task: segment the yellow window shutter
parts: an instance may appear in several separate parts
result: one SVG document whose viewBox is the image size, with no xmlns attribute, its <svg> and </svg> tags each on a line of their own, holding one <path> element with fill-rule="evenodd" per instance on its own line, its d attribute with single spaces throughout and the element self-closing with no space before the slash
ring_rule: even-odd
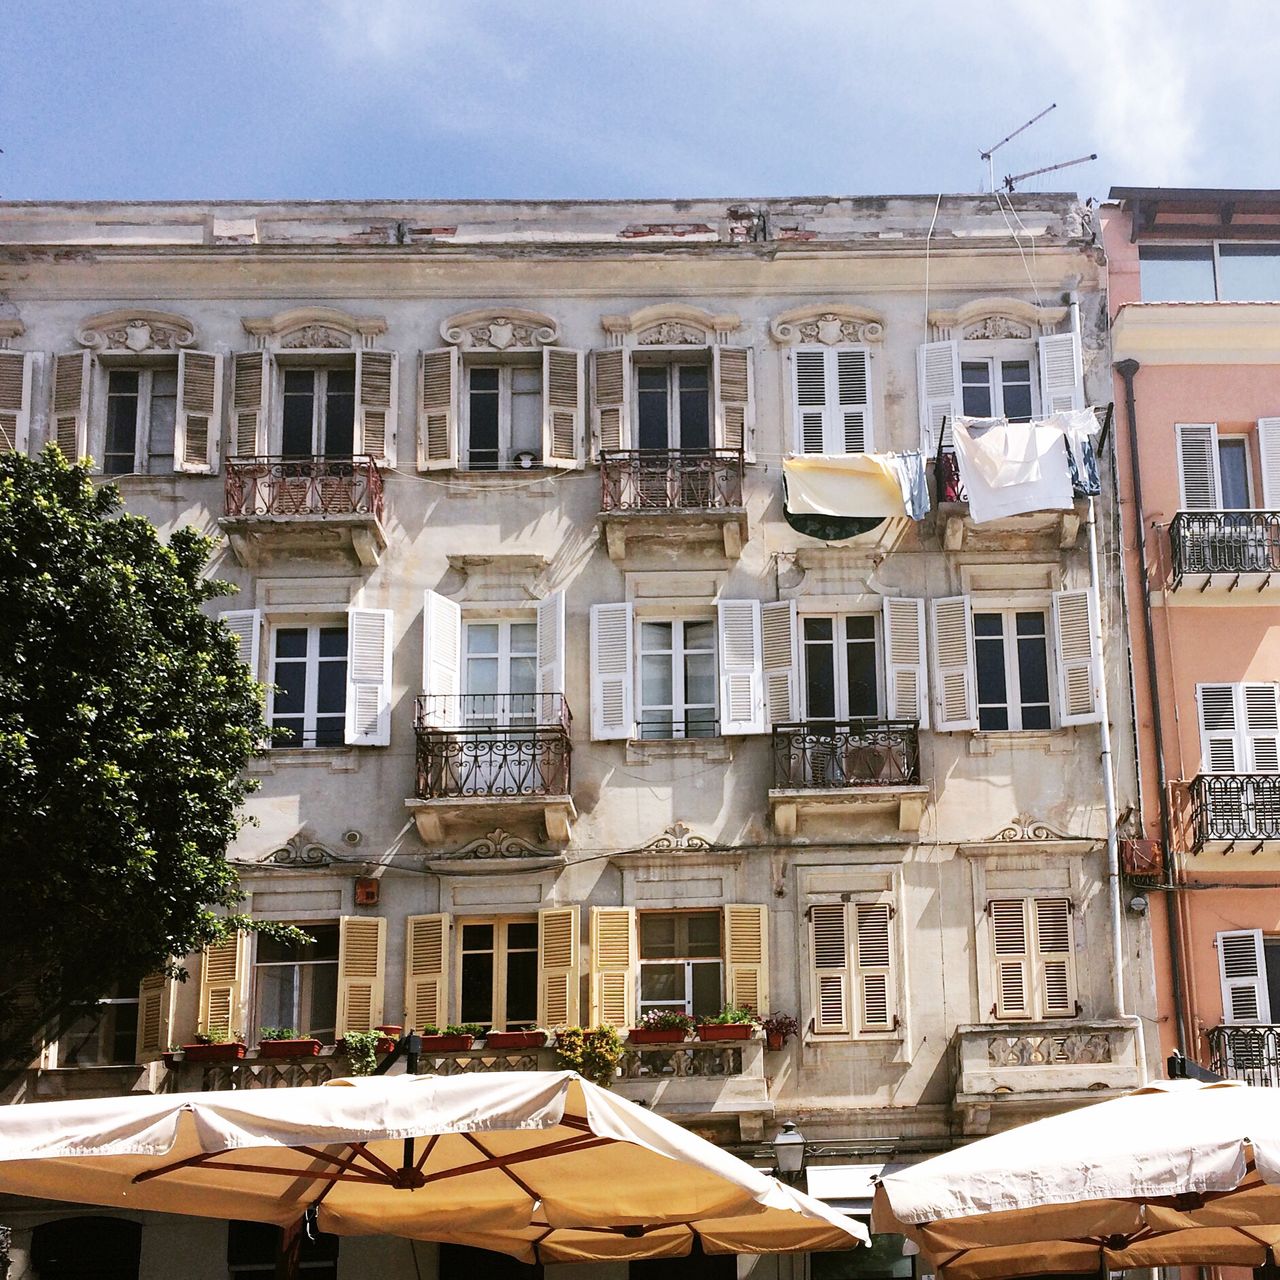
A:
<svg viewBox="0 0 1280 1280">
<path fill-rule="evenodd" d="M 409 917 L 407 923 L 404 1018 L 405 1029 L 421 1031 L 428 1026 L 443 1027 L 448 1021 L 449 930 L 450 922 L 448 915 L 442 913 Z"/>
<path fill-rule="evenodd" d="M 270 354 L 264 351 L 257 350 L 233 354 L 232 359 L 232 418 L 231 443 L 233 453 L 241 458 L 267 454 L 267 431 L 271 382 Z"/>
<path fill-rule="evenodd" d="M 36 353 L 7 350 L 0 350 L 0 451 L 15 450 L 21 453 L 28 453 L 31 415 L 31 395 Z"/>
<path fill-rule="evenodd" d="M 340 1037 L 349 1031 L 369 1031 L 383 1021 L 385 965 L 385 917 L 341 917 L 340 922 L 339 953 L 339 984 L 336 1034 Z"/>
<path fill-rule="evenodd" d="M 165 974 L 153 974 L 143 979 L 139 985 L 139 1000 L 135 1056 L 138 1063 L 152 1061 L 168 1048 L 172 1019 L 175 983 Z"/>
<path fill-rule="evenodd" d="M 579 1021 L 579 985 L 578 962 L 579 940 L 579 908 L 571 907 L 539 910 L 538 970 L 539 974 L 537 1023 L 545 1029 L 576 1025 Z"/>
<path fill-rule="evenodd" d="M 750 347 L 712 347 L 716 443 L 719 448 L 743 450 L 747 460 L 751 460 L 752 378 L 752 353 Z"/>
<path fill-rule="evenodd" d="M 628 448 L 630 440 L 630 352 L 624 348 L 610 348 L 593 353 L 593 386 L 592 409 L 595 449 L 598 453 Z"/>
<path fill-rule="evenodd" d="M 457 467 L 458 390 L 460 383 L 460 361 L 458 349 L 452 346 L 423 351 L 420 356 L 418 383 L 418 467 L 419 471 Z"/>
<path fill-rule="evenodd" d="M 608 1025 L 620 1029 L 630 1028 L 635 1022 L 635 973 L 636 963 L 635 914 L 632 908 L 596 907 L 591 910 L 591 984 L 590 1021 L 592 1025 Z"/>
<path fill-rule="evenodd" d="M 356 354 L 357 422 L 356 444 L 358 453 L 369 455 L 381 466 L 395 466 L 396 400 L 398 385 L 398 358 L 395 352 L 358 349 Z"/>
<path fill-rule="evenodd" d="M 249 968 L 248 957 L 249 935 L 237 933 L 204 949 L 201 968 L 198 1028 L 200 1032 L 212 1036 L 228 1037 L 245 1033 L 244 1019 Z"/>
<path fill-rule="evenodd" d="M 1033 1016 L 1030 1001 L 1030 961 L 1025 900 L 1021 899 L 991 900 L 988 909 L 990 914 L 996 998 L 995 1015 L 998 1019 L 1029 1019 Z"/>
<path fill-rule="evenodd" d="M 179 351 L 178 365 L 177 415 L 175 427 L 174 470 L 211 475 L 217 471 L 221 437 L 223 356 L 219 353 L 184 350 Z"/>
<path fill-rule="evenodd" d="M 576 350 L 549 346 L 543 348 L 543 388 L 544 392 L 542 461 L 544 465 L 563 469 L 583 467 L 582 443 L 584 431 L 584 353 Z"/>
<path fill-rule="evenodd" d="M 1040 1014 L 1046 1018 L 1064 1018 L 1076 1015 L 1076 990 L 1072 927 L 1071 901 L 1065 898 L 1046 898 L 1034 900 L 1037 967 L 1039 971 L 1037 987 L 1041 1005 Z"/>
<path fill-rule="evenodd" d="M 729 904 L 724 909 L 725 962 L 727 979 L 726 994 L 728 1004 L 752 1009 L 760 1016 L 768 1014 L 768 913 L 765 906 L 754 904 Z"/>
<path fill-rule="evenodd" d="M 50 426 L 50 436 L 69 461 L 76 462 L 88 453 L 87 426 L 91 368 L 91 355 L 87 350 L 73 353 L 55 355 L 53 364 L 52 387 L 52 414 Z"/>
</svg>

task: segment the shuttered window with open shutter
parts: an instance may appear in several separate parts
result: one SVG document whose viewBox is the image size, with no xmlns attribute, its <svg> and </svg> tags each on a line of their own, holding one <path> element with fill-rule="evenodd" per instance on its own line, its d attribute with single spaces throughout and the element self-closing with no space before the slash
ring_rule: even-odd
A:
<svg viewBox="0 0 1280 1280">
<path fill-rule="evenodd" d="M 460 379 L 460 360 L 458 348 L 451 346 L 421 352 L 418 376 L 418 470 L 448 469 L 458 466 L 458 402 Z"/>
<path fill-rule="evenodd" d="M 813 1025 L 816 1034 L 848 1034 L 852 1027 L 849 1009 L 852 983 L 851 960 L 846 903 L 816 903 L 809 908 L 811 938 L 811 961 L 813 992 Z"/>
<path fill-rule="evenodd" d="M 554 723 L 559 716 L 554 695 L 563 695 L 565 684 L 564 661 L 565 635 L 565 593 L 561 590 L 551 593 L 538 603 L 536 609 L 536 686 L 539 697 L 538 720 L 544 724 Z"/>
<path fill-rule="evenodd" d="M 891 931 L 892 909 L 888 902 L 851 904 L 855 938 L 856 1016 L 858 1032 L 880 1032 L 893 1030 L 898 1022 L 894 994 L 894 972 Z"/>
<path fill-rule="evenodd" d="M 1201 772 L 1228 774 L 1246 771 L 1246 756 L 1241 739 L 1236 686 L 1231 684 L 1201 684 L 1196 687 L 1202 751 Z"/>
<path fill-rule="evenodd" d="M 583 351 L 548 346 L 543 348 L 543 438 L 542 457 L 545 465 L 562 469 L 581 468 L 584 462 L 585 384 Z"/>
<path fill-rule="evenodd" d="M 427 1026 L 443 1027 L 448 1021 L 449 937 L 450 919 L 445 913 L 409 916 L 406 927 L 404 1025 L 406 1030 L 421 1030 Z"/>
<path fill-rule="evenodd" d="M 383 1021 L 385 966 L 385 917 L 341 917 L 340 922 L 338 970 L 338 998 L 336 1035 L 340 1037 L 349 1032 L 372 1030 Z"/>
<path fill-rule="evenodd" d="M 425 723 L 436 728 L 454 728 L 460 723 L 458 695 L 461 691 L 461 607 L 457 602 L 435 591 L 427 590 L 424 594 L 423 623 L 423 664 L 422 685 Z"/>
<path fill-rule="evenodd" d="M 634 732 L 633 641 L 633 611 L 630 603 L 600 604 L 592 606 L 590 632 L 592 738 L 598 740 L 631 738 Z"/>
<path fill-rule="evenodd" d="M 761 607 L 761 628 L 764 689 L 769 723 L 775 725 L 796 721 L 799 716 L 797 636 L 797 613 L 795 600 L 764 603 Z"/>
<path fill-rule="evenodd" d="M 29 452 L 31 411 L 35 353 L 4 350 L 0 350 L 0 451 L 13 450 L 24 454 Z"/>
<path fill-rule="evenodd" d="M 237 933 L 220 942 L 206 947 L 203 953 L 201 967 L 198 1018 L 198 1031 L 215 1038 L 230 1038 L 233 1033 L 244 1034 L 248 976 L 248 935 Z"/>
<path fill-rule="evenodd" d="M 263 456 L 268 452 L 267 439 L 268 408 L 271 378 L 270 356 L 266 351 L 252 351 L 233 354 L 231 447 L 237 457 Z"/>
<path fill-rule="evenodd" d="M 1262 932 L 1256 929 L 1222 931 L 1216 935 L 1223 1006 L 1223 1021 L 1230 1024 L 1269 1023 L 1271 1019 L 1271 1008 Z"/>
<path fill-rule="evenodd" d="M 259 679 L 259 651 L 262 621 L 261 610 L 231 610 L 218 614 L 221 624 L 236 637 L 239 647 L 239 655 L 255 680 Z"/>
<path fill-rule="evenodd" d="M 723 736 L 765 733 L 761 647 L 760 603 L 753 600 L 721 600 L 717 607 L 720 683 L 720 729 Z"/>
<path fill-rule="evenodd" d="M 539 910 L 538 961 L 538 1009 L 537 1018 L 539 1026 L 550 1029 L 575 1025 L 579 1023 L 579 908 L 575 906 Z"/>
<path fill-rule="evenodd" d="M 916 720 L 921 728 L 928 728 L 928 707 L 925 653 L 926 646 L 924 601 L 918 599 L 886 597 L 883 606 L 883 622 L 886 656 L 886 696 L 888 715 L 891 719 Z"/>
<path fill-rule="evenodd" d="M 592 1025 L 607 1025 L 622 1030 L 635 1024 L 636 955 L 635 914 L 632 908 L 594 907 L 591 911 L 591 958 L 590 1021 Z"/>
<path fill-rule="evenodd" d="M 933 694 L 935 711 L 934 728 L 939 731 L 956 731 L 976 729 L 978 725 L 972 612 L 970 596 L 933 599 L 931 605 L 933 628 Z"/>
<path fill-rule="evenodd" d="M 592 410 L 594 445 L 596 453 L 629 449 L 631 436 L 630 403 L 631 382 L 630 353 L 624 348 L 610 348 L 593 352 L 593 383 Z"/>
<path fill-rule="evenodd" d="M 348 609 L 348 648 L 345 741 L 352 745 L 387 746 L 390 742 L 392 615 L 390 610 L 352 608 Z"/>
<path fill-rule="evenodd" d="M 221 354 L 182 349 L 178 355 L 177 404 L 174 441 L 174 470 L 211 475 L 217 471 L 221 439 L 223 394 L 222 390 L 223 358 Z"/>
<path fill-rule="evenodd" d="M 154 974 L 146 977 L 139 983 L 135 1055 L 136 1062 L 141 1063 L 155 1060 L 168 1048 L 172 1024 L 175 982 L 165 974 Z"/>
<path fill-rule="evenodd" d="M 729 1005 L 751 1009 L 762 1017 L 769 1012 L 769 954 L 768 941 L 769 921 L 767 907 L 756 904 L 729 904 L 724 909 L 725 966 L 726 972 L 726 1000 Z"/>
<path fill-rule="evenodd" d="M 357 415 L 355 453 L 371 455 L 380 466 L 395 466 L 396 453 L 397 403 L 398 393 L 398 356 L 396 352 L 356 349 L 356 389 Z"/>
<path fill-rule="evenodd" d="M 1211 423 L 1189 424 L 1181 423 L 1176 425 L 1180 486 L 1181 508 L 1185 510 L 1218 510 L 1221 506 L 1221 479 L 1219 465 L 1217 424 Z"/>
<path fill-rule="evenodd" d="M 809 346 L 796 348 L 792 353 L 793 401 L 796 429 L 796 448 L 800 453 L 837 454 L 872 452 L 875 448 L 874 417 L 872 398 L 870 349 L 862 346 Z"/>
<path fill-rule="evenodd" d="M 918 398 L 922 448 L 927 456 L 933 456 L 938 447 L 940 433 L 944 447 L 950 447 L 950 423 L 962 413 L 961 373 L 958 344 L 952 340 L 921 344 L 917 350 Z"/>
<path fill-rule="evenodd" d="M 1100 686 L 1102 677 L 1100 657 L 1096 648 L 1096 626 L 1093 600 L 1088 590 L 1056 591 L 1053 596 L 1060 720 L 1064 726 L 1099 722 L 1101 716 Z"/>
<path fill-rule="evenodd" d="M 712 352 L 715 424 L 715 438 L 719 448 L 741 450 L 749 461 L 752 455 L 753 384 L 752 371 L 752 353 L 750 348 L 713 346 Z"/>
<path fill-rule="evenodd" d="M 1084 409 L 1086 405 L 1084 393 L 1080 339 L 1075 332 L 1041 336 L 1038 341 L 1042 406 L 1046 414 Z"/>
<path fill-rule="evenodd" d="M 54 355 L 52 378 L 52 409 L 50 427 L 50 436 L 68 460 L 74 462 L 89 454 L 87 427 L 92 364 L 89 351 L 71 353 Z"/>
</svg>

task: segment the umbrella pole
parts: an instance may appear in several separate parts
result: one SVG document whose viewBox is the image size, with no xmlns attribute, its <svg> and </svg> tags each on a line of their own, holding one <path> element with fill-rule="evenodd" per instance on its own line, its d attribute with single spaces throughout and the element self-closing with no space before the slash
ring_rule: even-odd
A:
<svg viewBox="0 0 1280 1280">
<path fill-rule="evenodd" d="M 275 1280 L 298 1280 L 300 1269 L 300 1256 L 305 1220 L 305 1214 L 287 1227 L 281 1228 L 277 1248 L 275 1271 Z"/>
</svg>

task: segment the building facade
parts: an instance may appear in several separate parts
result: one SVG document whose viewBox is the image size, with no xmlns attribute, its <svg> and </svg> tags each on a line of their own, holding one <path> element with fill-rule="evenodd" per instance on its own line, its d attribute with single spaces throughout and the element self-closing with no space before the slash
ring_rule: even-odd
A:
<svg viewBox="0 0 1280 1280">
<path fill-rule="evenodd" d="M 683 202 L 10 205 L 0 209 L 0 426 L 19 449 L 54 440 L 118 482 L 128 507 L 168 530 L 190 523 L 219 541 L 212 573 L 239 588 L 222 606 L 282 733 L 251 767 L 261 785 L 232 854 L 256 917 L 304 924 L 317 941 L 304 955 L 247 938 L 190 961 L 192 981 L 114 993 L 102 1019 L 47 1049 L 14 1098 L 320 1081 L 348 1070 L 336 1040 L 379 1025 L 477 1024 L 494 1032 L 608 1023 L 626 1033 L 653 1010 L 706 1016 L 729 1004 L 796 1016 L 800 1030 L 777 1052 L 760 1041 L 626 1046 L 614 1088 L 744 1155 L 764 1159 L 778 1122 L 796 1121 L 815 1165 L 864 1170 L 1133 1085 L 1146 1077 L 1141 1012 L 1151 1012 L 1146 919 L 1113 911 L 1104 769 L 1112 764 L 1122 806 L 1135 806 L 1109 446 L 1102 444 L 1102 495 L 1062 510 L 975 523 L 956 480 L 947 424 L 955 415 L 1029 417 L 1110 400 L 1104 260 L 1089 210 L 1067 195 Z M 789 455 L 923 452 L 934 499 L 922 518 L 788 521 L 781 464 Z M 432 1071 L 554 1067 L 554 1049 L 488 1047 L 428 1054 Z M 223 1274 L 225 1226 L 144 1223 L 142 1274 L 154 1269 L 147 1236 L 185 1231 L 209 1276 Z M 199 1031 L 245 1039 L 248 1056 L 227 1065 L 160 1060 Z M 263 1026 L 310 1032 L 325 1045 L 319 1057 L 273 1061 L 254 1049 Z M 343 1240 L 338 1272 L 393 1243 Z M 1115 761 L 1103 760 L 1102 714 L 1109 701 Z M 25 1228 L 58 1217 L 27 1206 Z"/>
</svg>

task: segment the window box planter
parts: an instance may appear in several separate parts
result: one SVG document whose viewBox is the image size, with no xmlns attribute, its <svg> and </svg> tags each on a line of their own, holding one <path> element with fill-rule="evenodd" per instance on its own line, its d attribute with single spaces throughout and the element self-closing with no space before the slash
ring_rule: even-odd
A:
<svg viewBox="0 0 1280 1280">
<path fill-rule="evenodd" d="M 242 1042 L 225 1042 L 210 1044 L 187 1044 L 182 1047 L 187 1062 L 225 1062 L 243 1059 L 246 1052 L 246 1045 Z"/>
<path fill-rule="evenodd" d="M 305 1038 L 266 1040 L 260 1041 L 258 1045 L 258 1057 L 271 1059 L 313 1057 L 318 1055 L 322 1046 L 320 1041 L 313 1038 Z"/>
<path fill-rule="evenodd" d="M 688 1034 L 683 1028 L 631 1028 L 628 1037 L 630 1042 L 636 1044 L 674 1044 L 683 1042 Z"/>
<path fill-rule="evenodd" d="M 490 1031 L 485 1038 L 485 1048 L 490 1049 L 524 1049 L 541 1048 L 546 1044 L 547 1034 L 543 1031 L 528 1031 L 494 1032 Z"/>
<path fill-rule="evenodd" d="M 379 1024 L 374 1029 L 382 1033 L 384 1037 L 394 1040 L 398 1040 L 402 1034 L 403 1028 L 401 1024 Z"/>
<path fill-rule="evenodd" d="M 722 1041 L 745 1040 L 752 1038 L 754 1027 L 752 1023 L 725 1023 L 719 1024 L 706 1023 L 698 1025 L 697 1030 L 698 1039 L 703 1042 L 712 1041 Z"/>
<path fill-rule="evenodd" d="M 468 1050 L 472 1047 L 474 1040 L 473 1035 L 453 1035 L 437 1034 L 421 1036 L 422 1048 L 424 1052 L 455 1052 Z"/>
</svg>

